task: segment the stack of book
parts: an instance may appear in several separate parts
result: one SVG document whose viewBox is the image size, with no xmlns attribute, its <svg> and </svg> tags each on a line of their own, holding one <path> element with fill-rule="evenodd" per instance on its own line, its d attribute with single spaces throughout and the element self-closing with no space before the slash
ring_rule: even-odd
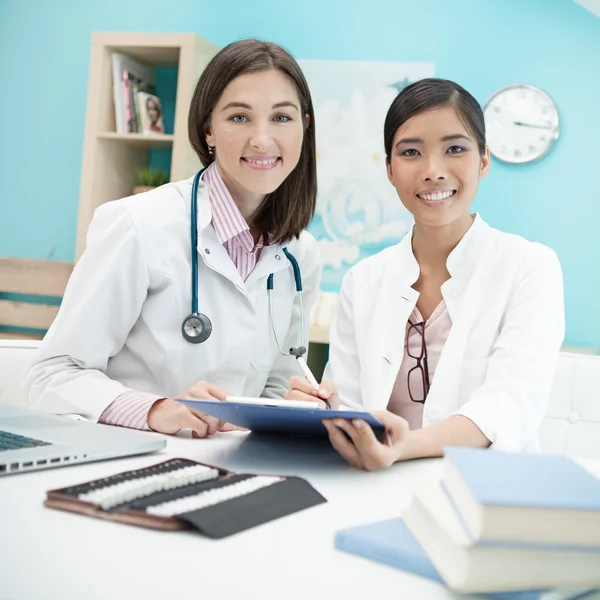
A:
<svg viewBox="0 0 600 600">
<path fill-rule="evenodd" d="M 113 52 L 111 56 L 113 80 L 113 98 L 115 110 L 115 124 L 117 133 L 130 133 L 159 134 L 164 133 L 164 126 L 161 101 L 154 93 L 152 69 L 146 65 L 139 62 L 130 56 L 121 53 Z"/>
<path fill-rule="evenodd" d="M 559 598 L 564 599 L 599 597 L 600 579 L 600 481 L 572 460 L 562 456 L 507 453 L 466 448 L 445 448 L 443 480 L 430 487 L 418 490 L 402 517 L 338 532 L 335 542 L 337 548 L 394 566 L 419 575 L 440 581 L 455 591 L 468 594 L 484 594 L 490 598 Z"/>
</svg>

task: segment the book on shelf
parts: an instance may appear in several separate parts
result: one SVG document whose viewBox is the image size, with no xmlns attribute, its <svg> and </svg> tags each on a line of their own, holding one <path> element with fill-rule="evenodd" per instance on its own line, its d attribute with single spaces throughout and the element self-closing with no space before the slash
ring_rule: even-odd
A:
<svg viewBox="0 0 600 600">
<path fill-rule="evenodd" d="M 140 127 L 139 132 L 145 134 L 159 134 L 164 133 L 164 126 L 162 114 L 162 108 L 160 100 L 157 96 L 143 91 L 138 91 L 136 97 L 137 108 L 140 119 Z"/>
<path fill-rule="evenodd" d="M 154 94 L 153 76 L 151 67 L 145 65 L 125 54 L 113 52 L 111 56 L 113 83 L 113 97 L 115 112 L 115 126 L 117 133 L 142 133 L 142 116 L 139 111 L 137 97 L 140 92 Z"/>
<path fill-rule="evenodd" d="M 600 481 L 571 458 L 559 455 L 511 453 L 470 448 L 449 447 L 444 449 L 445 456 L 442 483 L 467 533 L 474 542 L 531 544 L 592 548 L 600 551 Z"/>
</svg>

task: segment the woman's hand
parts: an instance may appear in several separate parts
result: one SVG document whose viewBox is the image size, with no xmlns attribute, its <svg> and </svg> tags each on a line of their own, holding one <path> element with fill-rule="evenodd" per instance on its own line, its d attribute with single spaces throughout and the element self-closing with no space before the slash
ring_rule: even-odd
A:
<svg viewBox="0 0 600 600">
<path fill-rule="evenodd" d="M 148 426 L 155 431 L 167 434 L 174 434 L 182 429 L 191 428 L 193 437 L 204 438 L 212 435 L 218 431 L 231 431 L 239 428 L 202 413 L 170 398 L 166 398 L 156 401 L 152 406 L 147 417 Z M 183 398 L 200 399 L 222 401 L 232 394 L 225 389 L 205 381 L 200 381 L 179 396 Z"/>
<path fill-rule="evenodd" d="M 339 406 L 339 400 L 336 385 L 331 381 L 324 381 L 319 385 L 319 390 L 315 390 L 311 383 L 306 378 L 299 376 L 291 376 L 289 384 L 289 389 L 284 398 L 288 400 L 313 401 L 318 403 L 325 407 L 326 405 L 325 401 L 328 401 L 330 408 L 336 410 Z"/>
<path fill-rule="evenodd" d="M 385 428 L 385 433 L 382 443 L 377 439 L 372 429 L 365 421 L 358 419 L 351 421 L 333 418 L 322 420 L 329 433 L 329 437 L 332 445 L 338 452 L 351 466 L 368 471 L 372 471 L 387 467 L 395 462 L 403 459 L 407 445 L 410 429 L 406 420 L 388 411 L 376 411 L 372 413 L 382 422 Z M 344 432 L 349 436 L 350 440 L 345 436 Z"/>
</svg>

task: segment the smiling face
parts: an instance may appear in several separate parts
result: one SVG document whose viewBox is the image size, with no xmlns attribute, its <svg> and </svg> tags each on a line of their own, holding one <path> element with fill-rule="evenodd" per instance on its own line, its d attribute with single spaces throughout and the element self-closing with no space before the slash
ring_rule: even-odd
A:
<svg viewBox="0 0 600 600">
<path fill-rule="evenodd" d="M 239 200 L 249 196 L 259 199 L 276 190 L 297 165 L 300 157 L 305 126 L 308 117 L 302 114 L 298 93 L 290 79 L 279 70 L 271 69 L 239 76 L 227 85 L 212 112 L 210 123 L 205 137 L 208 145 L 215 148 L 217 166 L 230 192 Z"/>
<path fill-rule="evenodd" d="M 148 116 L 153 124 L 157 123 L 159 119 L 160 115 L 160 111 L 155 101 L 148 97 L 146 104 Z"/>
<path fill-rule="evenodd" d="M 479 180 L 487 174 L 490 164 L 489 150 L 486 146 L 483 157 L 479 152 L 476 140 L 460 119 L 452 106 L 444 106 L 417 114 L 400 126 L 394 135 L 390 160 L 387 166 L 388 177 L 405 207 L 414 215 L 416 221 L 429 226 L 442 226 L 464 219 L 470 219 L 469 210 L 477 192 Z"/>
</svg>

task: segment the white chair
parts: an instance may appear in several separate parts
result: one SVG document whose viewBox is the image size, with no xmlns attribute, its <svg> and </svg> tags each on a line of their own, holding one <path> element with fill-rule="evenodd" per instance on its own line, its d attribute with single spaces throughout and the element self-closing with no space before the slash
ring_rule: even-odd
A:
<svg viewBox="0 0 600 600">
<path fill-rule="evenodd" d="M 560 355 L 547 412 L 539 431 L 540 446 L 543 452 L 561 454 L 577 458 L 600 459 L 600 356 L 564 352 Z"/>
<path fill-rule="evenodd" d="M 40 343 L 40 340 L 10 340 L 0 339 L 0 403 L 24 407 L 28 406 L 28 401 L 22 383 L 25 375 L 28 370 L 35 353 Z"/>
</svg>

